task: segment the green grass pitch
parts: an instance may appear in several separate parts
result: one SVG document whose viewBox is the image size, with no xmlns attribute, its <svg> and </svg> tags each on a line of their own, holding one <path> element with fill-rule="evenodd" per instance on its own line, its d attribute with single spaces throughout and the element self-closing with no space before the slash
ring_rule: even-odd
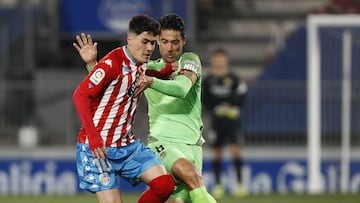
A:
<svg viewBox="0 0 360 203">
<path fill-rule="evenodd" d="M 328 195 L 251 195 L 243 198 L 225 197 L 218 200 L 218 203 L 360 203 L 360 194 L 352 195 L 346 195 L 330 194 Z M 65 196 L 58 196 L 0 196 L 0 202 L 13 203 L 22 203 L 26 202 L 35 203 L 97 203 L 97 198 L 93 195 L 87 195 Z M 125 203 L 136 203 L 139 196 L 139 194 L 123 193 L 123 199 Z"/>
</svg>

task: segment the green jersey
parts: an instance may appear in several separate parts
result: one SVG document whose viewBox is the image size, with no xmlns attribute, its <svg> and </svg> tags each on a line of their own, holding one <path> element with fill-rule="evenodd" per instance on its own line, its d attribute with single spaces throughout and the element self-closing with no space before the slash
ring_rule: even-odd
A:
<svg viewBox="0 0 360 203">
<path fill-rule="evenodd" d="M 172 142 L 202 145 L 204 141 L 202 134 L 203 125 L 201 117 L 201 75 L 202 69 L 200 59 L 196 54 L 187 52 L 187 53 L 182 54 L 178 61 L 179 67 L 177 71 L 175 71 L 176 75 L 172 80 L 164 80 L 154 79 L 153 85 L 144 92 L 147 99 L 150 130 L 149 141 L 154 140 L 160 140 Z M 161 59 L 154 61 L 150 61 L 147 68 L 160 71 L 167 63 Z M 182 74 L 179 74 L 182 69 L 195 72 L 197 76 L 196 82 L 192 85 L 191 80 Z M 161 83 L 163 88 L 158 89 L 154 84 L 155 80 Z"/>
</svg>

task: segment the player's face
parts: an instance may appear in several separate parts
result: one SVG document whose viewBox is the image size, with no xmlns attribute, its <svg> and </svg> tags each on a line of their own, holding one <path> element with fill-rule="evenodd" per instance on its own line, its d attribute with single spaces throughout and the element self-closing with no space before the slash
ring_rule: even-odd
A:
<svg viewBox="0 0 360 203">
<path fill-rule="evenodd" d="M 181 32 L 180 31 L 165 29 L 166 30 L 161 30 L 158 41 L 159 47 L 159 51 L 163 60 L 168 63 L 174 62 L 179 58 L 183 51 L 183 47 L 185 44 L 186 39 L 181 36 Z"/>
<path fill-rule="evenodd" d="M 154 50 L 156 42 L 156 36 L 151 33 L 147 32 L 140 33 L 142 34 L 137 35 L 134 33 L 129 33 L 128 36 L 128 48 L 130 55 L 137 61 L 135 62 L 142 63 L 150 61 L 150 57 Z"/>
<path fill-rule="evenodd" d="M 223 76 L 227 74 L 228 73 L 229 65 L 228 57 L 226 55 L 222 54 L 215 54 L 211 57 L 210 62 L 212 69 L 212 73 L 216 76 Z"/>
</svg>

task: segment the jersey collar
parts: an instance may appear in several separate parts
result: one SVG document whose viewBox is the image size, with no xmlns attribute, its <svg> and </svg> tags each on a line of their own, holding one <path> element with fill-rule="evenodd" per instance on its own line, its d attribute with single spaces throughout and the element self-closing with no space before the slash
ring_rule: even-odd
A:
<svg viewBox="0 0 360 203">
<path fill-rule="evenodd" d="M 123 50 L 126 56 L 130 61 L 132 63 L 136 65 L 137 64 L 138 64 L 134 58 L 132 57 L 128 51 L 128 50 L 127 46 L 123 46 Z"/>
</svg>

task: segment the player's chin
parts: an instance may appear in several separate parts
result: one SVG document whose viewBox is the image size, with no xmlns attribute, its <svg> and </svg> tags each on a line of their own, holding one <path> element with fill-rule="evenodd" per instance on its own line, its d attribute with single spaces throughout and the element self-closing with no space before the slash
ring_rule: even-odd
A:
<svg viewBox="0 0 360 203">
<path fill-rule="evenodd" d="M 165 57 L 165 61 L 168 63 L 172 63 L 176 61 L 176 58 L 174 57 Z"/>
<path fill-rule="evenodd" d="M 148 62 L 150 59 L 150 55 L 143 55 L 142 58 L 142 62 Z"/>
</svg>

